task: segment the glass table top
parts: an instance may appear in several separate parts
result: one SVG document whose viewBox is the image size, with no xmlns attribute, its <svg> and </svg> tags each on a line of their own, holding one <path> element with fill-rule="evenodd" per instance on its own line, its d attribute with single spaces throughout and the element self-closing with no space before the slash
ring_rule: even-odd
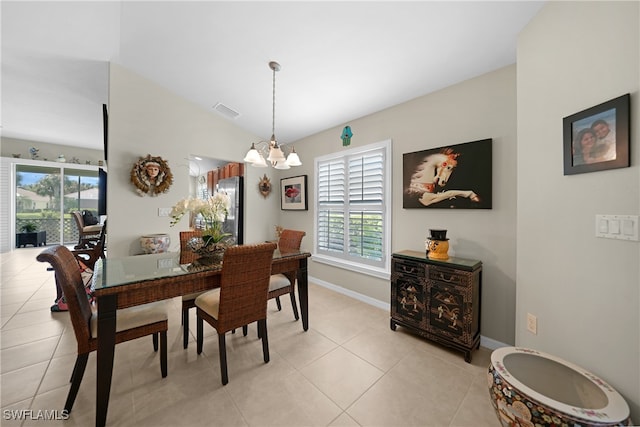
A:
<svg viewBox="0 0 640 427">
<path fill-rule="evenodd" d="M 99 259 L 95 265 L 93 280 L 93 286 L 95 290 L 155 279 L 196 273 L 207 270 L 220 270 L 220 266 L 208 266 L 204 263 L 179 264 L 179 252 L 166 252 L 168 253 L 138 255 L 119 258 L 113 258 Z M 274 260 L 300 256 L 308 253 L 300 251 L 281 252 L 275 249 L 273 257 Z"/>
</svg>

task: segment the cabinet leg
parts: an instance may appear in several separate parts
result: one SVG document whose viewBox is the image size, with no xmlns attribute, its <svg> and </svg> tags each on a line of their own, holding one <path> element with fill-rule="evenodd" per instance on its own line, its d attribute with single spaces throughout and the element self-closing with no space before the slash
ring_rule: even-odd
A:
<svg viewBox="0 0 640 427">
<path fill-rule="evenodd" d="M 471 361 L 471 353 L 472 352 L 468 351 L 464 353 L 464 358 L 465 362 L 470 363 Z"/>
<path fill-rule="evenodd" d="M 393 331 L 397 330 L 396 329 L 396 324 L 393 319 L 390 319 L 390 329 Z"/>
</svg>

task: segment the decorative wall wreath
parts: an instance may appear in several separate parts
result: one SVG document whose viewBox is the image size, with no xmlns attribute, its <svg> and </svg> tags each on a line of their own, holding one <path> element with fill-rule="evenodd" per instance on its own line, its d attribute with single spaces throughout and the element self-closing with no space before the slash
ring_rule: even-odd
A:
<svg viewBox="0 0 640 427">
<path fill-rule="evenodd" d="M 168 191 L 174 179 L 167 162 L 160 157 L 148 155 L 145 157 L 140 157 L 133 167 L 130 174 L 131 183 L 136 187 L 136 192 L 142 197 L 146 195 L 155 196 L 159 194 L 168 192 Z"/>
</svg>

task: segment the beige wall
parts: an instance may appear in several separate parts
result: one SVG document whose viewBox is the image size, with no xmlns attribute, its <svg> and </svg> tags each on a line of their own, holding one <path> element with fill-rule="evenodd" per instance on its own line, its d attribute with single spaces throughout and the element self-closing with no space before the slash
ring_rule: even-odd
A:
<svg viewBox="0 0 640 427">
<path fill-rule="evenodd" d="M 241 130 L 231 122 L 213 112 L 207 111 L 179 97 L 156 84 L 113 63 L 110 68 L 109 135 L 108 215 L 109 219 L 109 257 L 141 253 L 138 239 L 143 234 L 170 232 L 172 242 L 171 250 L 179 249 L 178 231 L 188 229 L 188 222 L 185 218 L 178 225 L 169 228 L 170 218 L 158 216 L 158 208 L 169 208 L 181 199 L 189 196 L 189 171 L 187 157 L 192 154 L 231 161 L 241 161 L 252 142 L 258 141 L 257 137 Z M 273 176 L 273 170 L 250 168 L 246 168 L 245 216 L 245 243 L 251 243 L 273 238 L 279 204 L 277 193 L 264 200 L 257 190 L 258 176 Z M 148 154 L 161 157 L 168 162 L 174 177 L 174 182 L 168 193 L 161 194 L 156 197 L 139 196 L 129 180 L 131 168 L 139 158 Z"/>
<path fill-rule="evenodd" d="M 393 171 L 392 252 L 407 249 L 424 251 L 424 242 L 430 228 L 446 228 L 450 239 L 450 255 L 478 259 L 483 261 L 482 335 L 500 342 L 513 344 L 515 339 L 514 324 L 515 292 L 516 128 L 516 66 L 510 66 L 437 92 L 348 123 L 354 133 L 351 148 L 392 138 Z M 493 210 L 402 209 L 402 154 L 417 151 L 483 139 L 493 138 Z M 298 174 L 309 174 L 310 208 L 308 212 L 287 212 L 281 214 L 281 222 L 308 231 L 302 245 L 313 246 L 313 219 L 315 194 L 314 157 L 343 150 L 340 137 L 344 124 L 296 142 L 296 148 L 304 163 Z M 309 267 L 310 275 L 316 279 L 340 286 L 388 304 L 390 299 L 389 281 L 318 263 L 311 261 Z"/>
<path fill-rule="evenodd" d="M 484 264 L 483 287 L 482 331 L 483 337 L 502 343 L 514 343 L 515 272 L 516 80 L 516 66 L 510 66 L 438 92 L 350 122 L 354 135 L 351 148 L 392 138 L 393 167 L 392 251 L 410 249 L 422 251 L 429 228 L 439 227 L 449 229 L 450 255 L 482 260 Z M 178 248 L 177 230 L 187 228 L 186 223 L 169 229 L 169 218 L 158 217 L 158 208 L 171 206 L 189 193 L 188 172 L 185 159 L 190 153 L 236 161 L 243 157 L 249 145 L 256 137 L 238 129 L 232 123 L 179 98 L 161 87 L 117 65 L 112 65 L 110 79 L 109 186 L 108 199 L 109 231 L 109 257 L 140 253 L 138 239 L 142 234 L 171 232 L 173 250 Z M 493 210 L 402 209 L 402 153 L 467 142 L 486 138 L 493 138 Z M 273 238 L 273 225 L 278 224 L 308 232 L 301 247 L 313 250 L 313 220 L 315 194 L 314 157 L 344 149 L 340 137 L 342 130 L 341 125 L 295 143 L 304 165 L 284 172 L 246 167 L 246 242 L 258 241 Z M 311 277 L 326 284 L 342 287 L 384 305 L 390 303 L 389 281 L 310 261 Z M 164 157 L 172 168 L 174 183 L 169 193 L 153 197 L 139 197 L 129 182 L 129 171 L 138 157 L 147 154 Z M 307 174 L 310 205 L 308 211 L 281 211 L 279 203 L 279 178 Z M 271 178 L 274 190 L 266 201 L 257 193 L 257 181 L 265 172 Z"/>
<path fill-rule="evenodd" d="M 518 51 L 518 171 L 516 344 L 554 354 L 588 369 L 615 387 L 629 402 L 635 422 L 640 424 L 640 244 L 635 242 L 595 238 L 595 214 L 640 214 L 639 87 L 640 14 L 638 2 L 549 2 L 519 36 Z M 563 177 L 562 136 L 562 118 L 626 93 L 631 93 L 631 167 Z M 526 331 L 526 313 L 534 313 L 538 318 L 538 335 Z"/>
</svg>

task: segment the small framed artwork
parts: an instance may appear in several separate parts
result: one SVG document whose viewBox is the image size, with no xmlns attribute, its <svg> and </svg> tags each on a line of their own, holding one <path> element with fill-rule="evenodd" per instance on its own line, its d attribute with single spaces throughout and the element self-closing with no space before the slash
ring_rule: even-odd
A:
<svg viewBox="0 0 640 427">
<path fill-rule="evenodd" d="M 281 179 L 281 210 L 308 210 L 307 193 L 307 175 L 302 175 L 293 177 Z"/>
<path fill-rule="evenodd" d="M 629 153 L 630 147 L 630 123 L 629 119 L 630 101 L 630 95 L 627 94 L 563 118 L 563 125 L 564 175 L 570 175 L 631 166 Z"/>
</svg>

